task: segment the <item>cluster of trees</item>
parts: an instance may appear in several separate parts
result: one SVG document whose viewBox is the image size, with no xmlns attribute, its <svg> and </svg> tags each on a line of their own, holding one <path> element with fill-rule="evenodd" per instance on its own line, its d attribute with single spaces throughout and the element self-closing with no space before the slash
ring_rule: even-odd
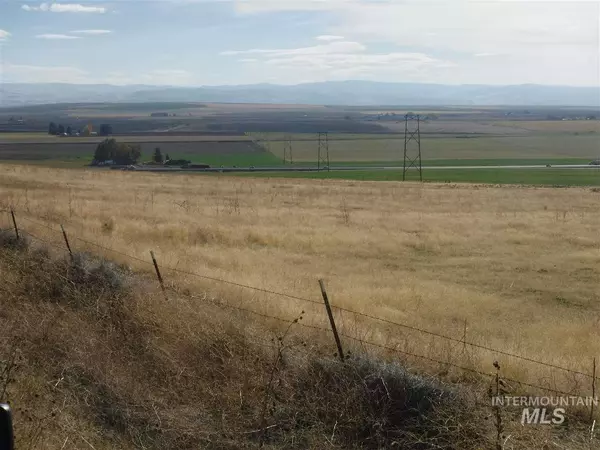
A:
<svg viewBox="0 0 600 450">
<path fill-rule="evenodd" d="M 164 157 L 159 147 L 156 147 L 153 154 L 152 160 L 156 163 L 163 164 L 165 161 L 165 159 L 168 160 L 170 159 L 168 155 L 168 154 Z"/>
<path fill-rule="evenodd" d="M 102 136 L 108 136 L 113 134 L 113 132 L 112 125 L 108 124 L 101 124 L 99 130 L 99 135 Z"/>
<path fill-rule="evenodd" d="M 50 122 L 48 132 L 48 134 L 53 135 L 61 135 L 65 134 L 65 133 L 69 135 L 73 134 L 73 131 L 71 126 L 67 126 L 66 128 L 61 124 L 57 124 L 53 122 Z M 80 133 L 80 130 L 76 131 Z"/>
<path fill-rule="evenodd" d="M 137 144 L 117 143 L 116 139 L 106 139 L 97 146 L 94 156 L 94 160 L 101 162 L 112 160 L 116 165 L 128 165 L 137 163 L 141 156 L 141 146 Z"/>
<path fill-rule="evenodd" d="M 191 161 L 182 159 L 174 160 L 170 157 L 168 153 L 163 156 L 161 149 L 158 147 L 156 147 L 153 154 L 152 159 L 153 164 L 163 164 L 169 166 L 183 166 L 191 164 Z"/>
<path fill-rule="evenodd" d="M 94 158 L 95 162 L 100 163 L 111 161 L 117 165 L 130 165 L 137 164 L 141 157 L 141 146 L 137 144 L 118 143 L 115 138 L 109 138 L 101 142 L 97 147 L 94 154 Z M 156 147 L 152 156 L 152 160 L 154 164 L 180 165 L 191 164 L 191 162 L 186 160 L 172 160 L 167 152 L 164 156 L 160 147 Z"/>
<path fill-rule="evenodd" d="M 76 134 L 89 135 L 92 131 L 90 126 L 86 126 L 83 131 L 79 129 L 74 131 L 70 125 L 66 127 L 61 124 L 57 124 L 53 122 L 50 122 L 48 130 L 48 134 L 53 135 L 62 135 L 66 134 L 70 136 Z M 108 124 L 101 124 L 99 130 L 99 136 L 108 136 L 113 134 L 112 125 Z"/>
</svg>

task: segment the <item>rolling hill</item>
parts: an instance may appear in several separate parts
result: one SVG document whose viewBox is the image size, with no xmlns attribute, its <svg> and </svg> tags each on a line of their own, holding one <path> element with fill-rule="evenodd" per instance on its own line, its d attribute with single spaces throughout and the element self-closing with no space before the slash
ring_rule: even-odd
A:
<svg viewBox="0 0 600 450">
<path fill-rule="evenodd" d="M 485 85 L 449 85 L 406 83 L 387 83 L 364 81 L 344 81 L 314 83 L 295 85 L 275 85 L 267 84 L 228 86 L 183 87 L 132 85 L 128 86 L 52 84 L 17 84 L 5 83 L 0 92 L 0 107 L 55 103 L 111 102 L 203 102 L 226 103 L 250 103 L 356 105 L 456 105 L 479 106 L 527 105 L 532 106 L 573 106 L 600 107 L 600 87 L 582 87 L 527 85 L 493 86 Z"/>
</svg>

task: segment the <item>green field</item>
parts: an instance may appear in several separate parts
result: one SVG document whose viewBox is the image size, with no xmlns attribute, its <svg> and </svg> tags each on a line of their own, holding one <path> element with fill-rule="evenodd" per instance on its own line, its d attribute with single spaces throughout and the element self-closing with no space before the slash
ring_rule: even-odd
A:
<svg viewBox="0 0 600 450">
<path fill-rule="evenodd" d="M 421 144 L 422 156 L 424 160 L 495 159 L 529 160 L 536 159 L 544 159 L 553 160 L 569 158 L 590 160 L 598 158 L 600 154 L 599 138 L 596 134 L 578 135 L 547 135 L 492 137 L 471 137 L 467 138 L 451 137 L 427 139 L 423 138 Z M 350 139 L 336 139 L 336 136 L 329 136 L 329 156 L 332 164 L 347 162 L 397 161 L 402 158 L 404 149 L 404 138 L 382 137 L 370 135 L 370 139 L 362 138 Z M 291 142 L 294 162 L 307 162 L 317 160 L 318 142 L 313 135 L 313 140 L 299 140 Z M 264 145 L 278 157 L 283 158 L 284 141 L 274 141 Z"/>
<path fill-rule="evenodd" d="M 356 171 L 310 173 L 294 172 L 238 174 L 242 176 L 273 176 L 370 180 L 400 180 L 403 174 L 397 170 L 375 170 L 375 167 L 398 167 L 402 165 L 405 142 L 402 108 L 372 107 L 308 107 L 273 105 L 212 105 L 182 104 L 118 105 L 49 105 L 27 108 L 22 111 L 29 128 L 0 134 L 0 162 L 34 164 L 55 167 L 85 167 L 91 162 L 97 145 L 103 138 L 63 138 L 46 135 L 48 119 L 57 113 L 67 123 L 75 123 L 73 116 L 94 116 L 114 125 L 114 129 L 125 135 L 115 136 L 118 142 L 140 143 L 142 151 L 140 163 L 149 162 L 156 147 L 173 159 L 183 159 L 216 167 L 283 167 L 285 136 L 291 137 L 293 163 L 297 167 L 317 167 L 319 143 L 316 130 L 328 130 L 328 161 L 323 152 L 320 166 L 366 168 Z M 429 107 L 420 110 L 425 116 L 435 110 L 437 117 L 424 119 L 421 123 L 421 149 L 426 181 L 560 185 L 597 185 L 600 172 L 593 170 L 548 168 L 538 169 L 463 169 L 427 170 L 427 166 L 458 166 L 583 165 L 600 158 L 600 120 L 582 120 L 579 116 L 598 115 L 592 111 L 572 111 L 567 108 L 531 108 L 529 112 L 504 108 L 445 108 Z M 156 109 L 177 110 L 177 117 L 152 119 L 148 114 Z M 414 142 L 409 148 L 411 156 L 416 155 Z M 115 116 L 131 114 L 132 118 L 125 120 Z M 566 119 L 548 120 L 554 116 Z M 195 112 L 188 117 L 187 109 Z"/>
<path fill-rule="evenodd" d="M 190 137 L 186 136 L 148 139 L 148 137 L 137 138 L 129 137 L 117 137 L 118 142 L 136 143 L 140 145 L 142 150 L 141 162 L 150 161 L 155 148 L 159 147 L 163 155 L 167 154 L 173 159 L 183 159 L 190 160 L 195 163 L 205 163 L 214 166 L 275 166 L 281 163 L 280 159 L 256 145 L 246 138 L 229 140 L 222 137 L 207 140 L 205 136 L 198 139 L 194 136 Z M 77 142 L 66 138 L 51 142 L 39 142 L 36 137 L 33 142 L 0 139 L 0 161 L 15 163 L 18 162 L 40 164 L 56 167 L 80 167 L 88 165 L 92 160 L 98 142 L 91 141 Z"/>
<path fill-rule="evenodd" d="M 503 159 L 423 159 L 422 162 L 423 167 L 476 166 L 494 166 L 549 165 L 589 165 L 591 158 L 526 158 L 522 159 L 512 158 L 505 158 Z M 388 161 L 339 161 L 330 160 L 330 167 L 402 167 L 403 163 L 402 154 L 399 159 Z M 317 167 L 317 160 L 307 161 L 294 162 L 293 167 Z M 273 166 L 284 166 L 283 161 L 275 157 Z M 284 165 L 289 167 L 289 164 Z"/>
</svg>

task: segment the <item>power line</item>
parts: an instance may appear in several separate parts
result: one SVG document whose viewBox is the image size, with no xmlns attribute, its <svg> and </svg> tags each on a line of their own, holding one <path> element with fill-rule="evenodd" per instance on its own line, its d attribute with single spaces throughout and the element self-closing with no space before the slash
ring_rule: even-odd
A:
<svg viewBox="0 0 600 450">
<path fill-rule="evenodd" d="M 341 307 L 332 305 L 332 308 L 342 311 L 354 314 L 385 323 L 418 332 L 450 341 L 466 345 L 483 350 L 522 360 L 575 374 L 593 378 L 593 376 L 588 374 L 548 363 L 508 352 L 455 338 L 430 331 L 416 327 L 396 322 L 390 321 L 390 320 L 351 310 Z"/>
<path fill-rule="evenodd" d="M 68 252 L 66 248 L 58 245 L 47 240 L 40 238 L 37 236 L 27 231 L 20 229 L 20 233 L 21 232 L 33 239 L 43 243 L 51 247 L 55 248 L 64 252 Z"/>
<path fill-rule="evenodd" d="M 162 269 L 171 271 L 208 280 L 232 285 L 238 287 L 275 295 L 295 300 L 316 304 L 321 306 L 322 302 L 271 290 L 265 289 L 230 281 L 214 277 L 207 276 L 167 266 L 161 265 Z M 148 265 L 152 265 L 152 262 L 148 261 L 142 259 L 114 249 L 74 236 L 74 239 L 113 253 L 144 263 Z M 22 218 L 36 224 L 47 228 L 52 231 L 59 233 L 60 231 L 49 226 L 32 220 L 22 216 Z"/>
<path fill-rule="evenodd" d="M 455 364 L 450 362 L 437 360 L 437 359 L 409 352 L 401 350 L 391 347 L 367 341 L 347 335 L 341 334 L 343 337 L 365 344 L 377 347 L 405 355 L 445 365 L 459 369 L 466 372 L 470 372 L 476 374 L 487 377 L 494 376 L 491 374 L 487 373 Z M 572 395 L 571 393 L 531 384 L 517 380 L 505 377 L 501 377 L 501 379 L 507 381 L 542 390 L 568 396 Z"/>
<path fill-rule="evenodd" d="M 410 352 L 358 338 L 343 333 L 339 335 L 353 341 L 387 350 L 400 354 L 413 357 L 448 366 L 467 372 L 473 373 L 481 376 L 488 377 L 494 376 L 493 374 L 487 373 L 471 368 L 452 363 L 448 361 L 444 361 Z M 311 325 L 307 325 L 296 319 L 294 320 L 286 319 L 254 311 L 249 309 L 222 303 L 211 303 L 217 307 L 234 309 L 264 318 L 275 320 L 288 324 L 296 324 L 302 327 L 313 329 L 328 333 L 331 331 L 325 328 Z M 512 378 L 502 377 L 502 380 L 554 393 L 568 396 L 573 394 L 559 390 L 523 382 Z M 176 293 L 181 295 L 173 290 L 171 290 Z M 193 298 L 191 295 L 189 298 Z"/>
<path fill-rule="evenodd" d="M 448 361 L 444 361 L 418 354 L 397 349 L 397 348 L 384 345 L 369 341 L 345 334 L 341 334 L 342 337 L 359 343 L 376 347 L 391 351 L 396 353 L 421 359 L 455 368 L 464 371 L 487 377 L 492 375 L 472 368 L 457 365 Z M 279 321 L 288 324 L 297 324 L 300 326 L 328 333 L 328 329 L 312 325 L 303 324 L 299 319 L 292 320 L 270 315 L 237 306 L 226 304 L 212 302 L 217 307 L 234 309 L 255 315 L 260 317 Z M 529 387 L 568 396 L 573 394 L 559 390 L 532 384 L 506 377 L 502 377 L 503 380 Z M 66 249 L 39 237 L 27 231 L 22 230 L 24 234 L 53 247 L 66 251 Z M 565 370 L 582 375 L 591 376 L 586 374 L 557 366 L 549 365 L 551 367 L 562 370 Z M 532 362 L 545 365 L 549 364 L 533 360 L 526 359 Z M 373 316 L 366 316 L 378 320 L 384 320 Z M 505 354 L 525 359 L 517 355 Z M 100 246 L 100 247 L 112 251 L 112 249 Z M 172 289 L 171 290 L 181 296 L 181 294 Z M 418 331 L 424 331 L 417 328 L 412 327 Z M 121 253 L 135 259 L 140 259 Z M 189 274 L 199 276 L 190 272 Z M 498 351 L 493 349 L 487 349 L 493 351 Z M 195 298 L 190 295 L 189 298 Z M 392 322 L 389 323 L 400 325 Z M 265 291 L 268 292 L 275 293 L 270 291 Z M 243 285 L 239 286 L 248 287 Z M 344 310 L 351 312 L 350 310 Z"/>
</svg>

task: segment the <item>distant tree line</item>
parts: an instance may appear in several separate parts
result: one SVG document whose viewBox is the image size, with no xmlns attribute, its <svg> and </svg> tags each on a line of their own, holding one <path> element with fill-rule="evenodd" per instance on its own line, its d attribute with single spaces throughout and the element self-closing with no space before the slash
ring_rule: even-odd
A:
<svg viewBox="0 0 600 450">
<path fill-rule="evenodd" d="M 48 128 L 48 134 L 53 135 L 66 135 L 70 136 L 75 135 L 85 135 L 89 136 L 92 132 L 91 126 L 86 126 L 82 131 L 81 129 L 75 130 L 70 126 L 65 126 L 61 124 L 57 124 L 53 122 L 50 122 Z M 108 124 L 101 124 L 99 130 L 99 136 L 109 136 L 113 134 L 112 125 Z"/>
<path fill-rule="evenodd" d="M 138 163 L 142 155 L 140 144 L 119 143 L 113 138 L 108 138 L 99 143 L 95 151 L 93 165 L 103 165 L 107 162 L 116 165 L 134 165 Z M 152 161 L 145 164 L 156 165 L 179 166 L 186 166 L 192 164 L 189 160 L 180 159 L 172 160 L 167 152 L 164 156 L 160 147 L 156 147 L 152 155 Z"/>
</svg>

